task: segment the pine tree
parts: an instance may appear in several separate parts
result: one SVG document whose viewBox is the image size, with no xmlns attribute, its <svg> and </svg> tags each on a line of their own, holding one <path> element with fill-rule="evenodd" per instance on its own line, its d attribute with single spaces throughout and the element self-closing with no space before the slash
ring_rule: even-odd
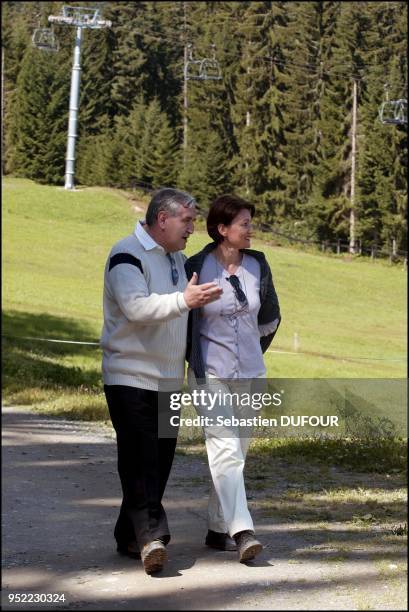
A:
<svg viewBox="0 0 409 612">
<path fill-rule="evenodd" d="M 162 124 L 155 138 L 155 142 L 150 159 L 150 163 L 152 180 L 153 185 L 158 186 L 176 186 L 180 162 L 180 148 L 174 131 L 171 127 L 165 114 L 163 112 L 162 117 Z"/>
<path fill-rule="evenodd" d="M 146 106 L 141 97 L 134 102 L 134 104 L 128 116 L 121 115 L 115 118 L 115 131 L 122 144 L 122 148 L 118 157 L 119 179 L 123 187 L 128 187 L 133 184 L 142 180 L 143 156 L 141 146 L 145 123 Z"/>
<path fill-rule="evenodd" d="M 322 134 L 322 161 L 318 170 L 316 186 L 312 197 L 315 201 L 315 210 L 317 206 L 322 210 L 317 215 L 317 231 L 319 239 L 328 239 L 341 238 L 346 241 L 350 234 L 351 159 L 352 92 L 354 79 L 358 84 L 358 106 L 364 93 L 365 86 L 361 81 L 362 69 L 364 65 L 364 57 L 368 44 L 366 35 L 369 25 L 368 14 L 361 10 L 359 3 L 334 3 L 335 28 L 327 40 L 329 45 L 325 67 L 327 74 L 327 82 L 322 98 L 322 112 L 319 128 Z M 361 126 L 358 122 L 358 139 L 360 136 Z"/>
<path fill-rule="evenodd" d="M 304 3 L 296 2 L 291 4 L 288 14 L 288 22 L 285 29 L 288 40 L 283 63 L 288 81 L 285 89 L 283 119 L 284 126 L 283 165 L 281 172 L 282 180 L 285 185 L 285 216 L 280 224 L 281 228 L 289 233 L 309 239 L 314 236 L 315 228 L 308 206 L 313 189 L 317 170 L 322 157 L 319 123 L 321 116 L 321 102 L 325 84 L 325 76 L 322 69 L 325 59 L 325 41 L 328 34 L 327 30 L 326 9 L 323 2 L 314 2 Z"/>
<path fill-rule="evenodd" d="M 241 35 L 241 59 L 236 80 L 235 101 L 233 108 L 234 128 L 238 144 L 238 152 L 235 157 L 235 181 L 241 194 L 250 199 L 257 200 L 261 218 L 269 221 L 281 218 L 285 213 L 284 193 L 285 189 L 282 179 L 284 132 L 283 116 L 284 94 L 287 83 L 282 64 L 284 58 L 286 45 L 283 33 L 287 20 L 286 8 L 282 2 L 254 2 L 242 4 L 243 13 L 238 30 Z"/>
<path fill-rule="evenodd" d="M 110 34 L 107 28 L 93 30 L 85 29 L 82 43 L 80 100 L 79 111 L 79 138 L 84 135 L 101 133 L 106 125 L 112 125 L 114 114 L 114 106 L 111 96 L 111 85 L 114 72 L 113 65 L 113 56 L 109 47 Z M 71 48 L 74 46 L 72 41 Z"/>
<path fill-rule="evenodd" d="M 184 189 L 194 194 L 204 214 L 212 200 L 223 193 L 230 192 L 232 187 L 229 182 L 229 178 L 226 173 L 225 160 L 225 145 L 216 131 L 210 131 L 202 135 L 200 141 L 196 142 L 189 148 L 186 160 L 185 166 L 181 172 L 179 179 L 179 185 Z"/>
<path fill-rule="evenodd" d="M 144 91 L 146 102 L 150 102 L 155 98 L 159 101 L 161 109 L 166 113 L 173 127 L 177 126 L 181 122 L 182 109 L 180 105 L 183 79 L 183 2 L 152 2 L 146 2 L 146 8 L 144 16 L 144 27 L 143 47 L 146 57 Z"/>
<path fill-rule="evenodd" d="M 178 172 L 179 157 L 178 152 L 178 144 L 174 133 L 169 124 L 166 114 L 161 111 L 158 99 L 153 99 L 146 109 L 144 120 L 144 125 L 140 143 L 141 173 L 140 179 L 145 182 L 154 186 L 161 185 L 174 185 Z"/>
<path fill-rule="evenodd" d="M 85 136 L 80 140 L 77 152 L 76 175 L 78 182 L 83 185 L 120 186 L 121 177 L 118 162 L 118 158 L 122 151 L 121 135 L 112 128 L 107 127 L 100 134 Z"/>
<path fill-rule="evenodd" d="M 144 90 L 146 63 L 146 55 L 142 49 L 143 33 L 143 18 L 146 7 L 146 2 L 110 2 L 104 12 L 106 19 L 112 20 L 112 26 L 107 35 L 107 42 L 109 50 L 113 57 L 112 70 L 112 77 L 110 81 L 111 92 L 110 92 L 113 105 L 112 114 L 128 114 L 132 105 L 132 101 L 140 95 Z"/>
<path fill-rule="evenodd" d="M 15 155 L 18 138 L 15 127 L 19 121 L 16 115 L 20 97 L 18 77 L 23 66 L 23 61 L 28 49 L 34 50 L 32 39 L 35 29 L 39 27 L 47 27 L 48 10 L 52 10 L 57 3 L 51 2 L 47 3 L 41 2 L 2 2 L 2 50 L 4 62 L 4 91 L 2 92 L 4 116 L 2 117 L 4 134 L 5 148 L 2 153 L 5 160 L 5 170 L 12 173 L 15 169 Z M 36 56 L 33 53 L 33 61 Z M 39 55 L 41 62 L 41 51 Z M 52 62 L 56 58 L 51 58 Z"/>
<path fill-rule="evenodd" d="M 407 7 L 403 4 L 397 7 L 374 3 L 370 5 L 369 15 L 371 20 L 370 47 L 367 54 L 367 88 L 366 103 L 362 109 L 362 122 L 365 134 L 364 139 L 361 143 L 359 180 L 359 227 L 363 241 L 380 247 L 385 242 L 388 248 L 394 238 L 397 242 L 398 248 L 406 249 L 407 153 L 406 131 L 404 126 L 383 125 L 380 120 L 379 113 L 385 95 L 384 86 L 387 85 L 393 98 L 407 97 L 407 54 L 405 41 L 407 30 Z"/>
<path fill-rule="evenodd" d="M 60 107 L 61 97 L 56 89 L 53 76 L 55 72 L 54 55 L 47 55 L 32 48 L 27 48 L 17 82 L 17 94 L 11 120 L 11 128 L 13 135 L 13 148 L 10 154 L 10 169 L 18 175 L 34 179 L 40 182 L 58 182 L 63 175 L 64 159 L 64 143 L 62 142 L 60 126 L 55 124 L 55 110 Z"/>
</svg>

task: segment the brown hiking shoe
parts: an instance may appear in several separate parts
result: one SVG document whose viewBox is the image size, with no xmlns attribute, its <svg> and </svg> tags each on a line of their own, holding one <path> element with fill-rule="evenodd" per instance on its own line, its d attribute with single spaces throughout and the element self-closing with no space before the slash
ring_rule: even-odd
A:
<svg viewBox="0 0 409 612">
<path fill-rule="evenodd" d="M 249 530 L 244 530 L 234 535 L 234 539 L 237 545 L 237 549 L 239 554 L 239 561 L 244 562 L 252 559 L 261 552 L 263 548 L 261 543 L 256 539 L 253 531 Z"/>
<path fill-rule="evenodd" d="M 159 540 L 154 540 L 144 546 L 141 553 L 141 557 L 144 567 L 146 573 L 149 574 L 162 570 L 163 566 L 167 559 L 167 554 L 165 545 Z"/>
</svg>

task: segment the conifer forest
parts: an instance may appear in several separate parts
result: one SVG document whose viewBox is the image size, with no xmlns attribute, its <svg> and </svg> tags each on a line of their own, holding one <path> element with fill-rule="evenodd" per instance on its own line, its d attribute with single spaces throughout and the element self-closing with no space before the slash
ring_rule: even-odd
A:
<svg viewBox="0 0 409 612">
<path fill-rule="evenodd" d="M 111 21 L 111 25 L 100 29 L 84 28 L 81 49 L 81 83 L 76 146 L 75 185 L 150 189 L 166 185 L 191 191 L 204 211 L 215 196 L 232 191 L 256 203 L 258 223 L 306 241 L 354 242 L 382 249 L 394 241 L 398 252 L 406 252 L 407 164 L 407 124 L 388 101 L 407 101 L 407 2 L 394 1 L 182 2 L 77 2 L 72 5 L 99 9 L 100 19 Z M 62 14 L 63 2 L 2 2 L 2 64 L 3 174 L 29 178 L 41 183 L 64 185 L 71 75 L 76 28 L 49 22 L 48 16 Z M 54 49 L 41 48 L 33 43 L 34 32 L 47 28 L 52 33 Z"/>
</svg>

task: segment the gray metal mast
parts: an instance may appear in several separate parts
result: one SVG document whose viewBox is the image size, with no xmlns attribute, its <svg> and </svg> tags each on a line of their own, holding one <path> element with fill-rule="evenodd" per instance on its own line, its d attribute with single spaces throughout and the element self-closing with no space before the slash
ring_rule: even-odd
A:
<svg viewBox="0 0 409 612">
<path fill-rule="evenodd" d="M 4 48 L 2 45 L 2 56 L 1 79 L 1 163 L 2 177 L 4 173 L 4 145 L 3 136 L 4 114 Z"/>
<path fill-rule="evenodd" d="M 80 75 L 81 71 L 80 60 L 82 36 L 82 31 L 84 28 L 99 29 L 106 27 L 111 27 L 111 21 L 99 19 L 99 9 L 92 8 L 88 8 L 81 6 L 63 6 L 61 15 L 55 16 L 49 16 L 48 20 L 52 23 L 76 27 L 76 35 L 72 71 L 69 108 L 69 116 L 65 176 L 65 189 L 70 190 L 74 189 L 75 150 L 76 140 L 78 134 L 77 130 L 80 86 Z"/>
<path fill-rule="evenodd" d="M 350 207 L 349 232 L 349 252 L 353 254 L 356 252 L 356 217 L 355 194 L 355 181 L 356 159 L 356 143 L 357 121 L 357 82 L 354 78 L 353 85 L 353 102 L 352 125 L 352 134 L 351 169 Z"/>
</svg>

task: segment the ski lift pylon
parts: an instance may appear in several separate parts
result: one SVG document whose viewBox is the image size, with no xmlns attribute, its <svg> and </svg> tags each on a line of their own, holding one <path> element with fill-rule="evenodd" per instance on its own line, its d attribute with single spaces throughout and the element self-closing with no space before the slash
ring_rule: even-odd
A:
<svg viewBox="0 0 409 612">
<path fill-rule="evenodd" d="M 79 6 L 72 6 L 64 5 L 62 8 L 62 13 L 56 16 L 50 15 L 47 20 L 52 23 L 57 23 L 61 25 L 75 26 L 83 28 L 100 29 L 107 27 L 111 27 L 112 22 L 108 20 L 104 20 L 100 19 L 100 9 L 91 7 Z"/>
<path fill-rule="evenodd" d="M 59 45 L 57 37 L 56 37 L 52 28 L 36 28 L 32 36 L 32 44 L 36 47 L 44 51 L 51 51 L 55 52 L 59 50 Z"/>
</svg>

